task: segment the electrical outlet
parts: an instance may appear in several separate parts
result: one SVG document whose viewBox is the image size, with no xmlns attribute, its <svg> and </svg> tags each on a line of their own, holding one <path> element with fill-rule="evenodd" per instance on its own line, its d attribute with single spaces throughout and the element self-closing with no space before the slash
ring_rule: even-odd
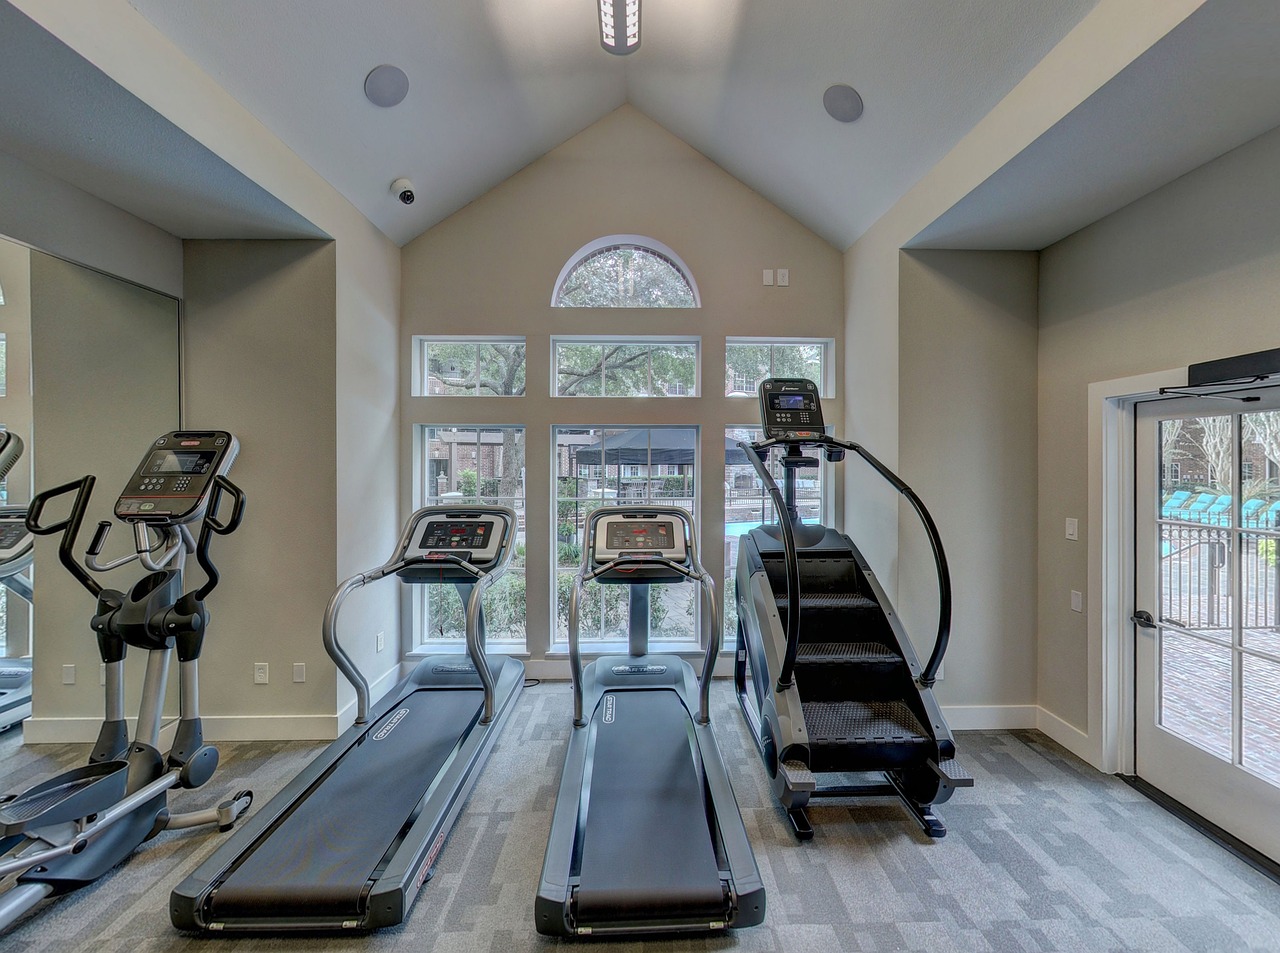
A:
<svg viewBox="0 0 1280 953">
<path fill-rule="evenodd" d="M 293 665 L 293 681 L 296 683 L 304 683 L 306 679 L 305 670 L 305 663 L 301 662 L 295 662 Z"/>
<path fill-rule="evenodd" d="M 379 631 L 376 636 L 375 642 L 376 646 L 376 651 L 379 652 L 383 651 L 385 644 L 385 635 L 384 631 Z"/>
<path fill-rule="evenodd" d="M 763 286 L 774 286 L 774 273 L 773 269 L 763 269 Z"/>
<path fill-rule="evenodd" d="M 1078 531 L 1078 520 L 1075 518 L 1065 518 L 1065 531 L 1066 539 L 1071 540 L 1078 540 L 1079 536 Z"/>
<path fill-rule="evenodd" d="M 1081 591 L 1072 590 L 1070 594 L 1071 600 L 1071 609 L 1075 612 L 1083 612 L 1083 595 Z"/>
<path fill-rule="evenodd" d="M 76 682 L 76 666 L 73 664 L 66 664 L 62 666 L 62 683 L 65 685 L 74 685 Z"/>
<path fill-rule="evenodd" d="M 267 662 L 256 662 L 253 668 L 253 678 L 254 684 L 268 684 L 269 678 L 269 667 Z"/>
<path fill-rule="evenodd" d="M 789 286 L 789 269 L 780 269 L 782 268 L 776 270 L 776 282 L 778 287 L 785 287 Z"/>
</svg>

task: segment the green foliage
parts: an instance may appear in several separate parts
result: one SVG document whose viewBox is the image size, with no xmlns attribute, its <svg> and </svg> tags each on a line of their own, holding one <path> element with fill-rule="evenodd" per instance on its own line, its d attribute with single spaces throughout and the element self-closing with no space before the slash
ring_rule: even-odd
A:
<svg viewBox="0 0 1280 953">
<path fill-rule="evenodd" d="M 459 472 L 457 484 L 458 491 L 462 493 L 464 497 L 475 500 L 477 488 L 477 472 L 472 469 L 467 469 Z"/>
</svg>

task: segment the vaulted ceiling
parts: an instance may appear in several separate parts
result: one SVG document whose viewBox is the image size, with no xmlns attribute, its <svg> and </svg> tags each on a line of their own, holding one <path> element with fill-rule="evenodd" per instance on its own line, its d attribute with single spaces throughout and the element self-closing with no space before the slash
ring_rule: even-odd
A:
<svg viewBox="0 0 1280 953">
<path fill-rule="evenodd" d="M 839 248 L 847 247 L 924 175 L 1102 0 L 642 0 L 641 49 L 623 58 L 600 49 L 594 0 L 127 0 L 133 8 L 396 243 L 407 242 L 620 105 L 630 103 Z M 1173 39 L 1141 57 L 1071 121 L 1060 124 L 923 238 L 926 242 L 1036 248 L 1120 205 L 1280 122 L 1280 15 L 1273 0 L 1209 0 L 1188 22 L 1181 47 Z M 315 234 L 313 227 L 0 0 L 0 148 L 182 237 L 262 237 Z M 369 70 L 389 62 L 409 76 L 408 96 L 391 109 L 370 104 L 362 89 Z M 822 91 L 838 82 L 856 87 L 867 107 L 858 122 L 838 123 L 823 111 Z M 418 201 L 403 207 L 388 186 L 402 175 L 414 181 Z M 1028 202 L 1035 214 L 1013 221 Z"/>
</svg>

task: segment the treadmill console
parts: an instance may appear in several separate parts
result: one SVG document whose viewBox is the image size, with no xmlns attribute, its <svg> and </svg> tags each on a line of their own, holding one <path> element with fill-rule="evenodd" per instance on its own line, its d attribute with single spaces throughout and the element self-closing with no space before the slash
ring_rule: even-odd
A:
<svg viewBox="0 0 1280 953">
<path fill-rule="evenodd" d="M 806 379 L 769 378 L 761 383 L 759 391 L 761 418 L 765 439 L 800 440 L 825 433 L 820 399 L 817 386 L 814 382 Z"/>
<path fill-rule="evenodd" d="M 690 563 L 686 537 L 690 529 L 685 517 L 669 511 L 653 513 L 620 510 L 597 517 L 590 545 L 589 564 L 598 568 L 614 561 L 667 559 L 684 567 Z M 597 582 L 630 583 L 672 581 L 684 581 L 686 577 L 654 561 L 644 565 L 629 566 L 620 565 L 595 578 Z"/>
<path fill-rule="evenodd" d="M 456 575 L 459 580 L 475 580 L 475 576 L 459 568 L 453 558 L 462 560 L 481 570 L 491 569 L 499 563 L 514 533 L 509 511 L 498 508 L 480 508 L 464 510 L 427 507 L 420 511 L 411 522 L 407 532 L 405 549 L 397 557 L 415 562 L 398 573 L 406 581 L 434 582 L 447 581 Z"/>
<path fill-rule="evenodd" d="M 238 452 L 238 440 L 226 431 L 178 431 L 166 434 L 156 439 L 133 474 L 115 506 L 115 516 L 123 521 L 174 525 L 190 523 L 203 517 L 216 477 L 228 472 Z"/>
</svg>

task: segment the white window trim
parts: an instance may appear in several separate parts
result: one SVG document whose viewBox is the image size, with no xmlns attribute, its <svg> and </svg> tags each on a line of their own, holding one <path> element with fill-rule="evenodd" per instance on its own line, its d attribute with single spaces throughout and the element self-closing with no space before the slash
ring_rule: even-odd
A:
<svg viewBox="0 0 1280 953">
<path fill-rule="evenodd" d="M 702 304 L 699 289 L 692 272 L 682 258 L 671 248 L 658 240 L 644 236 L 631 234 L 618 234 L 599 238 L 579 248 L 566 262 L 558 274 L 552 289 L 550 303 L 553 308 L 557 307 L 556 300 L 558 292 L 570 272 L 589 256 L 602 249 L 617 245 L 631 245 L 651 250 L 670 260 L 678 269 L 688 284 L 692 293 L 695 308 L 701 308 Z"/>
</svg>

